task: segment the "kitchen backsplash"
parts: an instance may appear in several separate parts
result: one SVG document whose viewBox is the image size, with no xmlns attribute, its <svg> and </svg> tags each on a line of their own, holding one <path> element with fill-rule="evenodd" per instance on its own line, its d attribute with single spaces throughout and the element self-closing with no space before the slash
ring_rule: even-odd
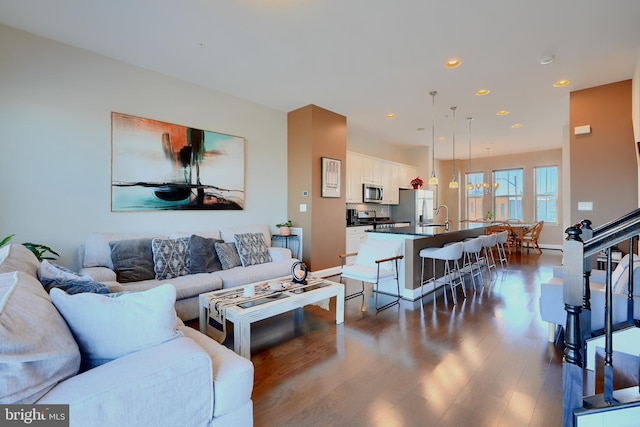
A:
<svg viewBox="0 0 640 427">
<path fill-rule="evenodd" d="M 346 203 L 346 209 L 355 209 L 359 211 L 375 211 L 377 217 L 390 217 L 390 206 L 388 205 L 373 204 L 365 203 Z"/>
</svg>

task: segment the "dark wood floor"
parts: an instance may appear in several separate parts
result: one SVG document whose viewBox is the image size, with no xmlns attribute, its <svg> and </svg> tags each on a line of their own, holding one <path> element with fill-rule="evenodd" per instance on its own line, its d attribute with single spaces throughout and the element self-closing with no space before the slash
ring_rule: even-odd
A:
<svg viewBox="0 0 640 427">
<path fill-rule="evenodd" d="M 334 303 L 329 312 L 315 306 L 260 323 L 252 331 L 252 360 L 255 366 L 254 419 L 256 426 L 548 426 L 561 425 L 561 378 L 562 344 L 547 343 L 547 325 L 540 320 L 538 305 L 540 282 L 551 277 L 551 266 L 561 263 L 561 251 L 545 250 L 541 256 L 533 253 L 512 256 L 510 269 L 504 274 L 499 268 L 492 282 L 476 293 L 470 290 L 465 301 L 460 291 L 458 305 L 445 305 L 441 294 L 437 297 L 435 308 L 431 300 L 415 304 L 405 303 L 377 314 L 363 307 L 363 297 L 346 301 L 345 324 L 335 325 Z M 369 292 L 364 305 L 373 304 Z"/>
</svg>

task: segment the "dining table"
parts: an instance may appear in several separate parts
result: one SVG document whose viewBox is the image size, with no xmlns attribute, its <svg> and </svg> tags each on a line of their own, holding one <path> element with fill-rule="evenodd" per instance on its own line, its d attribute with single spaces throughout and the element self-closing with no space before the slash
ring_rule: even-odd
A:
<svg viewBox="0 0 640 427">
<path fill-rule="evenodd" d="M 535 224 L 511 221 L 481 220 L 468 220 L 468 222 L 483 223 L 487 224 L 486 234 L 489 234 L 508 230 L 510 234 L 508 242 L 509 250 L 510 252 L 512 247 L 516 252 L 517 251 L 522 249 L 524 236 L 525 236 Z"/>
</svg>

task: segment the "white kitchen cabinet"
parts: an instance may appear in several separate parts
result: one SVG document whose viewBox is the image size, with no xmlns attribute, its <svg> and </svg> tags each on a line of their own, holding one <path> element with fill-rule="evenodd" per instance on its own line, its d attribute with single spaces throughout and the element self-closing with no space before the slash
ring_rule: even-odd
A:
<svg viewBox="0 0 640 427">
<path fill-rule="evenodd" d="M 378 159 L 366 156 L 362 156 L 362 179 L 363 183 L 367 183 L 382 184 L 381 179 L 381 161 Z"/>
<path fill-rule="evenodd" d="M 362 156 L 358 155 L 357 153 L 347 152 L 346 157 L 346 173 L 347 177 L 346 184 L 346 203 L 362 203 Z"/>
<path fill-rule="evenodd" d="M 361 244 L 366 240 L 367 236 L 367 232 L 364 230 L 373 230 L 373 225 L 364 226 L 346 227 L 346 253 L 357 253 L 359 249 Z M 347 259 L 347 263 L 351 264 L 355 261 L 355 257 L 350 257 Z"/>
<path fill-rule="evenodd" d="M 382 184 L 384 189 L 383 198 L 383 204 L 396 205 L 399 203 L 399 176 L 401 165 L 393 162 L 384 162 L 381 170 L 382 176 Z"/>
<path fill-rule="evenodd" d="M 370 183 L 380 185 L 384 188 L 384 195 L 383 204 L 394 205 L 399 203 L 399 188 L 411 188 L 410 181 L 417 176 L 416 171 L 416 167 L 372 157 L 353 152 L 347 151 L 346 156 L 346 179 L 345 181 L 346 203 L 363 203 L 362 196 L 362 183 Z"/>
<path fill-rule="evenodd" d="M 399 173 L 399 188 L 403 188 L 408 189 L 412 188 L 410 183 L 414 178 L 418 176 L 416 167 L 408 165 L 401 165 L 401 169 Z M 428 177 L 422 177 L 423 181 L 428 181 Z"/>
</svg>

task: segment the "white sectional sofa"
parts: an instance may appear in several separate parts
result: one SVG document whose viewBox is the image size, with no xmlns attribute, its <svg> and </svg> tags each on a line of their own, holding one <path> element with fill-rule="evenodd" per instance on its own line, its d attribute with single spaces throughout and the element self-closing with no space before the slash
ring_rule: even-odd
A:
<svg viewBox="0 0 640 427">
<path fill-rule="evenodd" d="M 246 226 L 233 227 L 195 232 L 179 232 L 162 235 L 158 234 L 123 233 L 94 233 L 89 235 L 79 252 L 80 273 L 89 276 L 94 280 L 108 285 L 111 292 L 147 290 L 165 283 L 171 283 L 177 290 L 176 310 L 178 315 L 184 322 L 198 318 L 198 294 L 223 288 L 228 288 L 290 275 L 292 264 L 298 260 L 293 258 L 289 249 L 271 246 L 271 232 L 269 226 L 264 224 Z M 188 238 L 193 235 L 208 239 L 219 240 L 228 243 L 235 243 L 237 235 L 261 233 L 269 255 L 269 261 L 253 265 L 239 266 L 207 273 L 187 274 L 160 280 L 153 278 L 126 282 L 118 281 L 118 273 L 113 264 L 111 242 L 117 242 L 156 238 L 171 239 Z"/>
<path fill-rule="evenodd" d="M 541 293 L 539 301 L 539 307 L 542 320 L 549 323 L 549 341 L 554 341 L 556 326 L 566 327 L 566 313 L 563 300 L 563 290 L 562 265 L 553 268 L 553 277 L 547 282 L 541 284 Z M 629 255 L 625 255 L 612 273 L 613 297 L 613 324 L 624 322 L 627 318 L 628 280 Z M 591 326 L 593 331 L 604 328 L 605 290 L 606 276 L 606 270 L 592 270 L 590 281 Z M 634 316 L 637 320 L 640 315 L 640 256 L 634 255 Z"/>
<path fill-rule="evenodd" d="M 251 400 L 254 370 L 252 363 L 194 329 L 186 326 L 177 318 L 174 306 L 176 289 L 168 285 L 160 286 L 145 292 L 104 295 L 89 293 L 71 295 L 54 288 L 49 295 L 38 279 L 39 260 L 23 245 L 7 245 L 0 250 L 0 404 L 17 404 L 68 405 L 69 425 L 73 427 L 150 426 L 251 426 L 253 422 L 253 405 Z"/>
</svg>

